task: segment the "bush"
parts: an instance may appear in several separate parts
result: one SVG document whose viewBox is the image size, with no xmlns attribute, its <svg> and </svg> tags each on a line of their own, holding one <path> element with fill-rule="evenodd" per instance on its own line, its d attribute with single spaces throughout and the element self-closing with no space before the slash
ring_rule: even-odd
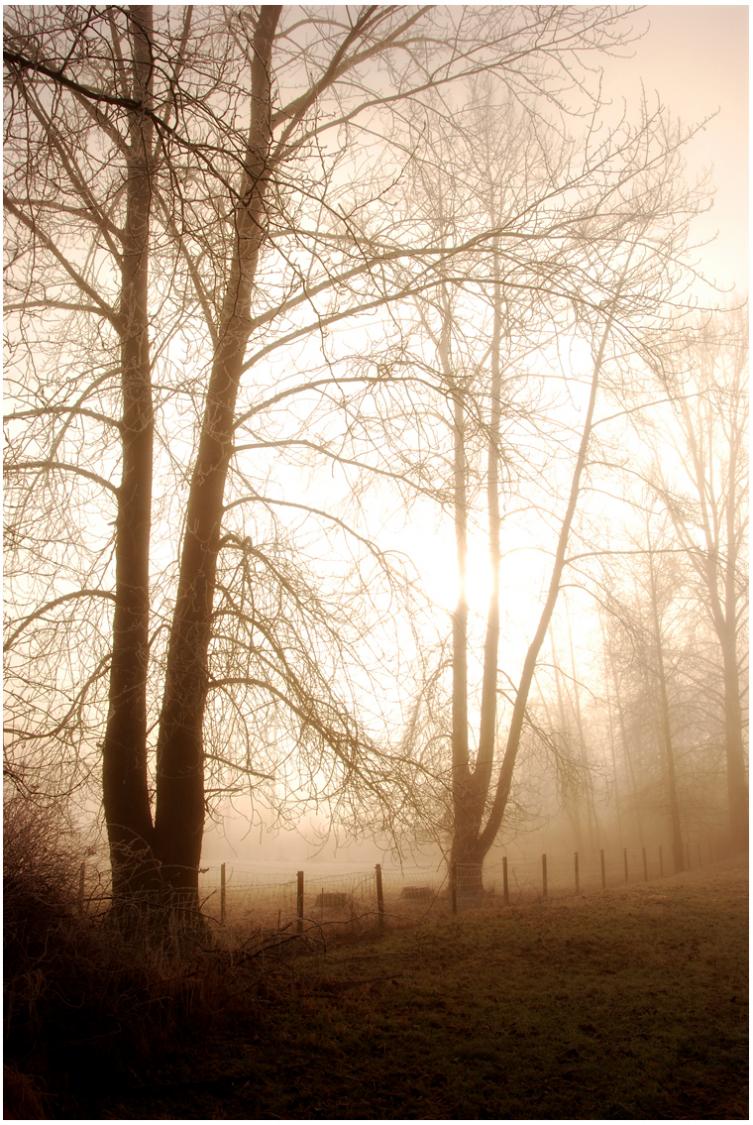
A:
<svg viewBox="0 0 753 1125">
<path fill-rule="evenodd" d="M 4 980 L 6 1116 L 28 1116 L 28 1107 L 38 1101 L 53 1117 L 80 1106 L 82 1096 L 96 1095 L 96 1087 L 121 1075 L 147 1048 L 144 1012 L 150 1013 L 149 1030 L 153 1034 L 157 1009 L 164 1021 L 162 990 L 156 986 L 154 966 L 101 924 L 80 915 L 77 908 L 77 884 L 81 853 L 80 843 L 54 811 L 39 808 L 16 795 L 4 803 Z"/>
<path fill-rule="evenodd" d="M 134 1074 L 147 1073 L 162 1055 L 166 1057 L 187 1039 L 195 1041 L 197 1026 L 205 1036 L 214 1021 L 234 1018 L 234 1013 L 253 1013 L 255 991 L 262 967 L 255 958 L 248 964 L 234 952 L 195 946 L 190 954 L 181 955 L 175 943 L 156 942 L 148 932 L 126 939 L 109 918 L 94 919 L 79 913 L 77 903 L 82 845 L 56 814 L 15 796 L 5 801 L 3 862 L 5 930 L 4 1006 L 5 1010 L 5 1118 L 71 1117 L 94 1118 L 112 1090 L 132 1087 Z"/>
</svg>

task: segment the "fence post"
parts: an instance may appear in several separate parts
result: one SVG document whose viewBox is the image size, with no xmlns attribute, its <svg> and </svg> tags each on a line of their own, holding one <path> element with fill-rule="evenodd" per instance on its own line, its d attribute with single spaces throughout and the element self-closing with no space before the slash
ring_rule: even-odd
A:
<svg viewBox="0 0 753 1125">
<path fill-rule="evenodd" d="M 507 856 L 503 856 L 503 897 L 505 905 L 509 905 L 509 892 L 508 869 L 508 863 Z"/>
<path fill-rule="evenodd" d="M 579 864 L 579 853 L 576 851 L 574 854 L 574 867 L 575 887 L 575 891 L 576 895 L 580 893 Z"/>
<path fill-rule="evenodd" d="M 662 845 L 659 845 L 659 861 L 660 877 L 663 877 L 664 873 L 663 856 L 663 849 Z"/>
<path fill-rule="evenodd" d="M 648 881 L 648 869 L 647 854 L 645 846 L 643 846 L 642 851 L 643 869 L 644 881 Z"/>
<path fill-rule="evenodd" d="M 220 924 L 224 925 L 226 921 L 226 865 L 223 861 L 220 868 Z"/>
<path fill-rule="evenodd" d="M 545 900 L 548 896 L 547 875 L 547 856 L 545 852 L 542 856 L 542 883 L 543 897 Z"/>
<path fill-rule="evenodd" d="M 602 848 L 600 851 L 601 883 L 602 890 L 606 889 L 606 881 L 605 860 L 605 856 L 604 851 Z"/>
<path fill-rule="evenodd" d="M 377 903 L 378 925 L 381 931 L 384 927 L 384 902 L 381 864 L 376 864 L 375 869 L 376 885 Z"/>
<path fill-rule="evenodd" d="M 624 870 L 624 878 L 626 884 L 629 880 L 628 869 L 628 852 L 627 848 L 623 848 Z"/>
<path fill-rule="evenodd" d="M 304 924 L 304 871 L 297 871 L 297 932 L 300 936 L 303 932 Z"/>
<path fill-rule="evenodd" d="M 453 915 L 457 915 L 457 864 L 452 862 L 450 869 L 450 884 L 451 910 Z"/>
<path fill-rule="evenodd" d="M 84 914 L 85 871 L 85 864 L 83 861 L 80 866 L 79 875 L 78 902 L 78 909 L 80 914 Z"/>
</svg>

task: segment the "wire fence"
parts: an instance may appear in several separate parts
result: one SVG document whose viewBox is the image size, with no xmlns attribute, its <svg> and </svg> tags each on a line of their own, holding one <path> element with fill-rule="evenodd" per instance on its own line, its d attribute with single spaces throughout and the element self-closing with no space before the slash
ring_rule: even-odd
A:
<svg viewBox="0 0 753 1125">
<path fill-rule="evenodd" d="M 428 914 L 448 915 L 472 908 L 510 905 L 581 895 L 663 878 L 676 870 L 669 850 L 661 846 L 568 853 L 556 852 L 535 856 L 505 855 L 480 864 L 454 864 L 447 868 L 412 868 L 383 866 L 332 873 L 310 868 L 279 879 L 244 865 L 224 863 L 200 869 L 199 894 L 202 913 L 224 930 L 300 934 L 312 931 L 355 931 L 411 923 Z M 105 908 L 110 898 L 109 879 L 93 865 L 80 865 L 79 909 L 95 914 Z M 682 869 L 703 866 L 715 858 L 713 848 L 698 846 L 695 856 L 684 854 Z"/>
</svg>

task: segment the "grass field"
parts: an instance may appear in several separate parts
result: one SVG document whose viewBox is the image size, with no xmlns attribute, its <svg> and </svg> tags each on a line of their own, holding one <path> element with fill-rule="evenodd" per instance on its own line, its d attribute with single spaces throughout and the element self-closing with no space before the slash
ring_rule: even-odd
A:
<svg viewBox="0 0 753 1125">
<path fill-rule="evenodd" d="M 638 887 L 511 908 L 495 907 L 332 948 L 328 952 L 237 963 L 231 992 L 212 1014 L 210 987 L 196 1012 L 186 1012 L 194 1033 L 159 1052 L 118 1088 L 89 1086 L 84 1109 L 87 1116 L 131 1118 L 511 1118 L 515 1119 L 744 1118 L 748 1117 L 747 1034 L 747 867 L 728 863 Z"/>
</svg>

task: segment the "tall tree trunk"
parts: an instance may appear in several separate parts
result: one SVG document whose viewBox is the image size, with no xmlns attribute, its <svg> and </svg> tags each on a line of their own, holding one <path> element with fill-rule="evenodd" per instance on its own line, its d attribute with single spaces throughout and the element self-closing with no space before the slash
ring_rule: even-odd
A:
<svg viewBox="0 0 753 1125">
<path fill-rule="evenodd" d="M 462 884 L 476 861 L 474 851 L 475 839 L 472 784 L 469 748 L 468 680 L 467 656 L 468 642 L 467 563 L 467 478 L 465 427 L 465 410 L 462 388 L 458 386 L 452 367 L 451 344 L 451 321 L 449 310 L 445 307 L 439 345 L 439 354 L 444 376 L 451 390 L 453 418 L 453 491 L 458 591 L 452 622 L 452 710 L 451 723 L 453 831 L 451 861 Z"/>
<path fill-rule="evenodd" d="M 480 835 L 479 844 L 484 856 L 491 847 L 501 825 L 509 796 L 523 728 L 528 699 L 540 651 L 550 624 L 559 593 L 560 584 L 565 566 L 570 533 L 575 514 L 583 476 L 586 466 L 601 373 L 605 358 L 607 342 L 611 333 L 613 314 L 610 313 L 595 357 L 588 403 L 570 485 L 568 501 L 560 530 L 546 598 L 533 639 L 527 651 L 515 698 L 502 765 L 486 823 Z"/>
<path fill-rule="evenodd" d="M 744 748 L 742 734 L 742 713 L 740 701 L 739 665 L 737 657 L 733 623 L 722 638 L 724 686 L 725 750 L 728 802 L 730 842 L 733 852 L 746 851 L 748 846 L 748 783 L 746 774 Z"/>
<path fill-rule="evenodd" d="M 204 774 L 203 721 L 208 688 L 208 653 L 225 485 L 232 448 L 235 407 L 250 328 L 250 304 L 260 251 L 266 235 L 265 198 L 269 175 L 268 161 L 271 139 L 271 56 L 275 30 L 281 9 L 277 6 L 262 6 L 259 14 L 253 41 L 251 120 L 243 180 L 234 214 L 235 244 L 220 320 L 217 345 L 209 382 L 197 455 L 190 486 L 176 600 L 169 642 L 157 754 L 156 846 L 166 881 L 184 905 L 194 907 L 198 900 L 198 874 L 204 822 Z"/>
<path fill-rule="evenodd" d="M 711 619 L 721 647 L 724 700 L 725 757 L 728 807 L 728 837 L 732 851 L 748 850 L 748 787 L 742 731 L 742 709 L 740 699 L 741 670 L 737 650 L 737 628 L 741 610 L 737 573 L 745 520 L 743 516 L 746 476 L 739 472 L 747 431 L 740 409 L 740 399 L 745 397 L 745 385 L 741 380 L 744 369 L 744 359 L 741 353 L 733 384 L 727 390 L 727 401 L 730 405 L 729 424 L 729 462 L 726 468 L 726 483 L 716 496 L 714 490 L 715 471 L 708 450 L 705 454 L 696 432 L 697 424 L 686 400 L 680 402 L 680 413 L 690 456 L 690 467 L 698 499 L 701 529 L 705 540 L 703 553 L 695 551 L 682 518 L 675 505 L 670 505 L 670 512 L 682 541 L 691 548 L 690 556 L 706 589 Z M 708 443 L 709 451 L 714 447 L 710 435 Z"/>
<path fill-rule="evenodd" d="M 738 529 L 736 523 L 739 518 L 735 485 L 738 477 L 738 461 L 741 443 L 745 440 L 743 429 L 734 434 L 730 443 L 730 463 L 728 467 L 728 485 L 726 498 L 726 564 L 724 572 L 724 619 L 719 621 L 719 635 L 722 649 L 724 681 L 725 748 L 727 779 L 730 841 L 733 852 L 747 851 L 749 827 L 748 791 L 742 730 L 742 711 L 740 699 L 740 667 L 737 651 L 738 598 L 736 589 L 739 543 Z"/>
<path fill-rule="evenodd" d="M 671 719 L 658 604 L 658 598 L 653 553 L 649 550 L 649 567 L 652 621 L 656 659 L 656 673 L 659 696 L 659 724 L 665 759 L 667 792 L 670 816 L 674 870 L 678 873 L 685 868 L 685 862 L 676 775 L 674 746 L 672 736 Z"/>
<path fill-rule="evenodd" d="M 583 841 L 580 802 L 577 779 L 573 779 L 571 771 L 574 763 L 568 722 L 566 712 L 563 687 L 561 680 L 561 671 L 553 637 L 551 643 L 557 703 L 557 713 L 560 733 L 560 753 L 567 760 L 562 774 L 561 797 L 572 826 L 576 851 L 582 851 Z"/>
<path fill-rule="evenodd" d="M 594 795 L 594 790 L 581 707 L 579 684 L 576 665 L 571 620 L 568 607 L 566 603 L 566 612 L 573 687 L 574 709 L 579 748 L 578 763 L 584 770 L 583 788 L 585 799 L 590 850 L 595 853 L 600 835 L 600 830 Z"/>
<path fill-rule="evenodd" d="M 462 895 L 478 896 L 482 889 L 482 866 L 484 855 L 479 846 L 479 837 L 493 763 L 496 729 L 497 668 L 500 624 L 499 589 L 500 542 L 499 477 L 499 436 L 501 412 L 501 366 L 500 357 L 503 312 L 501 286 L 497 279 L 493 289 L 494 311 L 491 355 L 490 416 L 487 445 L 487 489 L 488 537 L 491 586 L 486 624 L 478 741 L 475 765 L 471 766 L 468 741 L 467 654 L 468 647 L 466 582 L 467 544 L 467 518 L 465 430 L 462 399 L 457 393 L 454 400 L 454 467 L 456 539 L 460 580 L 459 598 L 453 624 L 453 823 L 451 861 L 455 866 L 458 893 Z M 449 344 L 450 316 L 446 308 L 440 354 L 445 375 L 451 379 L 451 361 Z"/>
<path fill-rule="evenodd" d="M 127 173 L 119 316 L 122 407 L 121 425 L 122 477 L 118 495 L 115 549 L 115 602 L 108 713 L 103 750 L 103 800 L 110 850 L 115 903 L 143 890 L 153 875 L 151 860 L 152 826 L 146 767 L 146 732 L 149 607 L 149 574 L 153 441 L 153 414 L 149 346 L 148 279 L 151 189 L 152 120 L 143 111 L 131 109 L 126 164 Z M 133 6 L 129 13 L 132 46 L 133 100 L 148 109 L 152 87 L 152 8 Z"/>
</svg>

